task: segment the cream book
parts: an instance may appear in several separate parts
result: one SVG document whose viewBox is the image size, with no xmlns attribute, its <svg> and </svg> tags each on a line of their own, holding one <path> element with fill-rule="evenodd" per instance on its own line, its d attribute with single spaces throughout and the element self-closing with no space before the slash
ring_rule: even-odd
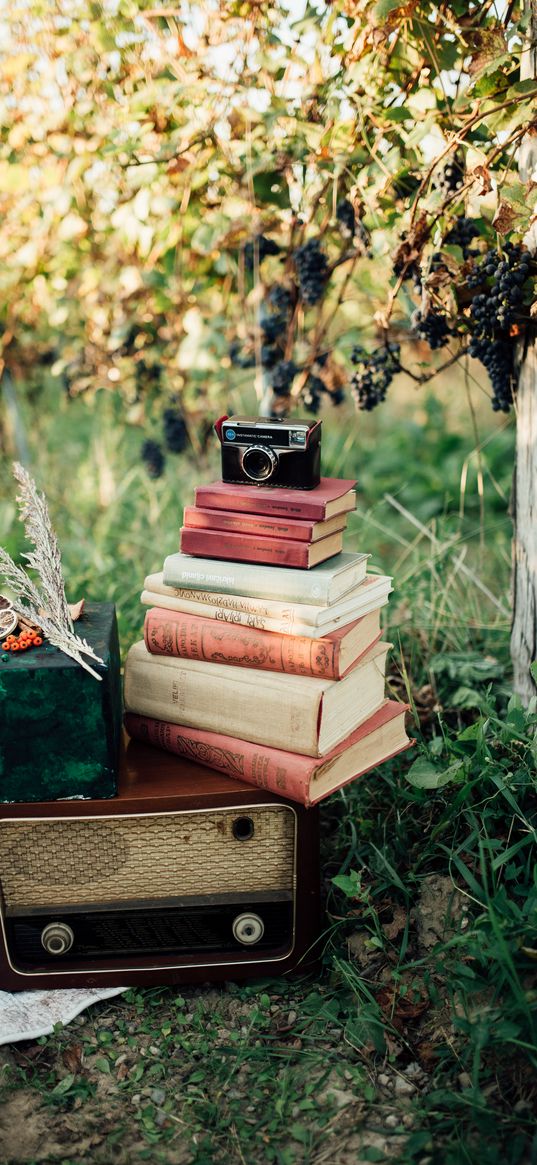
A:
<svg viewBox="0 0 537 1165">
<path fill-rule="evenodd" d="M 284 634 L 320 638 L 384 606 L 392 589 L 390 576 L 369 575 L 341 600 L 329 607 L 280 602 L 275 600 L 253 598 L 249 596 L 231 595 L 220 592 L 194 590 L 187 587 L 168 587 L 163 580 L 163 572 L 147 575 L 140 601 L 148 607 L 158 607 L 219 620 L 237 625 Z"/>
<path fill-rule="evenodd" d="M 125 711 L 222 734 L 310 756 L 324 756 L 349 735 L 383 703 L 386 660 L 389 644 L 377 643 L 363 656 L 343 679 L 333 680 L 242 668 L 224 664 L 149 654 L 143 641 L 130 648 L 125 665 Z"/>
</svg>

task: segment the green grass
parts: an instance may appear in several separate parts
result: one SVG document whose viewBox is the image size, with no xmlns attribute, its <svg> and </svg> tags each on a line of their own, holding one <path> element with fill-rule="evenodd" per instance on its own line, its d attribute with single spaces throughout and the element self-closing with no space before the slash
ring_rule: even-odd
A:
<svg viewBox="0 0 537 1165">
<path fill-rule="evenodd" d="M 348 547 L 370 550 L 374 569 L 394 575 L 396 589 L 388 610 L 387 632 L 395 647 L 389 681 L 392 691 L 413 704 L 416 748 L 334 796 L 322 807 L 323 871 L 327 908 L 322 971 L 318 977 L 205 990 L 137 990 L 92 1009 L 66 1030 L 5 1055 L 3 1101 L 12 1119 L 25 1112 L 26 1149 L 12 1161 L 130 1161 L 296 1165 L 394 1160 L 406 1163 L 524 1165 L 536 1156 L 533 1122 L 537 1057 L 537 884 L 535 876 L 536 710 L 523 711 L 510 696 L 508 654 L 510 527 L 506 509 L 512 469 L 513 430 L 476 403 L 477 435 L 448 383 L 444 405 L 438 397 L 411 397 L 404 386 L 389 407 L 370 417 L 327 416 L 323 443 L 325 472 L 358 478 L 360 504 L 349 525 Z M 218 476 L 217 452 L 169 459 L 163 479 L 150 482 L 139 460 L 141 429 L 124 425 L 122 407 L 113 394 L 52 406 L 54 387 L 49 383 L 38 401 L 20 403 L 35 475 L 49 497 L 63 552 L 70 597 L 113 598 L 118 604 L 123 647 L 141 635 L 139 594 L 143 577 L 177 547 L 181 513 L 196 483 Z M 0 537 L 13 553 L 21 549 L 7 459 L 1 467 Z M 146 403 L 147 431 L 158 432 L 157 401 Z M 31 1140 L 32 1121 L 50 1132 Z M 253 406 L 236 395 L 229 407 Z"/>
</svg>

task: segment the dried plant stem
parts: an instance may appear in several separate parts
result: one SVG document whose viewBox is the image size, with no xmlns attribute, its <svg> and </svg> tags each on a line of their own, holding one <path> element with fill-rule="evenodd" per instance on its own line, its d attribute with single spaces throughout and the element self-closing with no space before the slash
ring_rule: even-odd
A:
<svg viewBox="0 0 537 1165">
<path fill-rule="evenodd" d="M 28 473 L 19 463 L 14 463 L 14 475 L 20 487 L 18 498 L 20 516 L 28 538 L 33 544 L 33 550 L 24 556 L 39 577 L 40 587 L 30 577 L 26 571 L 15 563 L 4 549 L 0 547 L 0 572 L 14 595 L 13 606 L 22 620 L 39 626 L 50 643 L 72 658 L 99 681 L 102 677 L 83 656 L 98 664 L 103 662 L 87 641 L 76 635 L 66 599 L 59 546 L 52 526 L 45 497 L 38 493 L 35 483 Z"/>
</svg>

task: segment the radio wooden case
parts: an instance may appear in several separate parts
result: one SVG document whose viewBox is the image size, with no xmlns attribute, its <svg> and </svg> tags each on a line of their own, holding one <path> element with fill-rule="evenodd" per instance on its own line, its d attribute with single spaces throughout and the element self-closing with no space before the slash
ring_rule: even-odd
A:
<svg viewBox="0 0 537 1165">
<path fill-rule="evenodd" d="M 123 755 L 118 798 L 0 805 L 0 866 L 1 898 L 0 989 L 197 982 L 279 975 L 310 966 L 319 930 L 318 863 L 318 814 L 274 795 L 137 742 L 130 742 Z"/>
</svg>

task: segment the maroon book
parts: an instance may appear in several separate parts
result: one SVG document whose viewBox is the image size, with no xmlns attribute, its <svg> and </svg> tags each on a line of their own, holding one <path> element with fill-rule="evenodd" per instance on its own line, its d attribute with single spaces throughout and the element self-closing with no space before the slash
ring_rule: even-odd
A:
<svg viewBox="0 0 537 1165">
<path fill-rule="evenodd" d="M 265 514 L 321 521 L 356 508 L 354 488 L 357 483 L 353 480 L 322 477 L 319 485 L 310 491 L 242 485 L 227 484 L 220 481 L 198 487 L 195 492 L 196 506 L 214 509 L 238 511 L 244 513 Z"/>
<path fill-rule="evenodd" d="M 342 552 L 342 530 L 313 543 L 219 531 L 203 530 L 186 527 L 181 528 L 180 549 L 182 553 L 200 557 L 308 569 Z"/>
<path fill-rule="evenodd" d="M 344 512 L 328 519 L 319 521 L 290 517 L 286 519 L 275 515 L 255 514 L 245 514 L 239 511 L 221 510 L 195 506 L 187 506 L 184 510 L 183 523 L 185 527 L 201 530 L 214 530 L 311 543 L 326 537 L 345 528 L 347 520 Z"/>
</svg>

